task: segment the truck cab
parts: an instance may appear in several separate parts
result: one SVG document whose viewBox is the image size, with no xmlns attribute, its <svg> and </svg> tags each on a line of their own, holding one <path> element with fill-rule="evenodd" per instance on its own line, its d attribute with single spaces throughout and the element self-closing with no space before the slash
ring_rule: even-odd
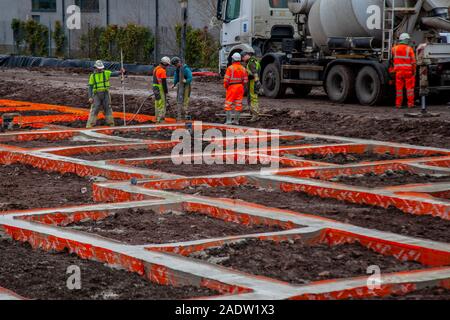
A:
<svg viewBox="0 0 450 320">
<path fill-rule="evenodd" d="M 257 56 L 261 57 L 268 52 L 276 52 L 281 50 L 282 39 L 293 38 L 297 36 L 297 26 L 294 16 L 290 11 L 288 7 L 288 0 L 218 0 L 218 5 L 217 18 L 223 22 L 222 33 L 221 31 L 220 69 L 223 73 L 230 62 L 230 57 L 236 52 L 241 52 L 252 47 L 255 51 Z"/>
</svg>

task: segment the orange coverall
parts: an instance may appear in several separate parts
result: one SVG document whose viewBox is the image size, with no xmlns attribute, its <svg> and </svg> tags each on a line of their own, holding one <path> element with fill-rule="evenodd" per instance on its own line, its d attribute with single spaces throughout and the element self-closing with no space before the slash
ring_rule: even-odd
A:
<svg viewBox="0 0 450 320">
<path fill-rule="evenodd" d="M 243 109 L 244 87 L 248 82 L 248 75 L 246 69 L 242 66 L 240 62 L 235 62 L 227 69 L 224 81 L 224 86 L 227 91 L 226 96 L 225 107 L 225 111 L 233 111 L 233 109 L 241 113 Z"/>
<path fill-rule="evenodd" d="M 396 75 L 396 107 L 401 108 L 403 101 L 403 91 L 405 87 L 407 91 L 408 107 L 410 108 L 414 107 L 415 101 L 415 90 L 416 68 L 416 60 L 414 50 L 409 46 L 405 44 L 401 44 L 394 46 L 392 50 L 394 66 L 394 71 Z"/>
</svg>

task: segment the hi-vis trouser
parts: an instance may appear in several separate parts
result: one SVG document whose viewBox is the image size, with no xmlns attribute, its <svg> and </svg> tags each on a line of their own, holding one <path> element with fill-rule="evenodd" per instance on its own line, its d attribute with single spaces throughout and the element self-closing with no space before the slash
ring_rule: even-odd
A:
<svg viewBox="0 0 450 320">
<path fill-rule="evenodd" d="M 159 123 L 163 122 L 166 116 L 166 99 L 164 91 L 163 86 L 159 84 L 155 84 L 153 85 L 153 89 L 155 96 L 155 115 L 157 123 Z"/>
<path fill-rule="evenodd" d="M 412 69 L 411 71 L 396 71 L 396 107 L 398 108 L 402 107 L 403 102 L 404 98 L 404 89 L 406 86 L 408 105 L 411 109 L 415 104 L 415 75 Z"/>
<path fill-rule="evenodd" d="M 245 91 L 244 86 L 242 83 L 240 84 L 233 84 L 229 85 L 228 89 L 227 89 L 225 105 L 225 111 L 232 111 L 234 110 L 238 112 L 242 112 L 243 108 L 243 100 Z"/>
<path fill-rule="evenodd" d="M 110 95 L 109 91 L 101 91 L 95 93 L 93 97 L 94 101 L 91 107 L 89 119 L 87 123 L 87 128 L 91 128 L 95 126 L 97 122 L 98 115 L 101 109 L 103 109 L 106 120 L 107 126 L 114 126 L 115 124 L 114 122 L 113 111 L 110 105 Z"/>
<path fill-rule="evenodd" d="M 255 92 L 255 87 L 256 81 L 254 78 L 253 80 L 249 80 L 248 88 L 249 86 L 248 95 L 248 104 L 250 107 L 251 114 L 254 116 L 258 116 L 260 115 L 259 102 L 259 97 L 258 93 Z"/>
</svg>

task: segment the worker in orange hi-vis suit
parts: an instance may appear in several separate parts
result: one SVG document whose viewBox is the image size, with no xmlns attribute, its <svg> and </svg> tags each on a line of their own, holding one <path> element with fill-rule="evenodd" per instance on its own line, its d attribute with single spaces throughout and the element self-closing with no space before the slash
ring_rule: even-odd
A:
<svg viewBox="0 0 450 320">
<path fill-rule="evenodd" d="M 227 69 L 224 81 L 224 86 L 227 91 L 226 96 L 225 108 L 226 114 L 226 124 L 229 125 L 234 124 L 239 125 L 240 116 L 243 109 L 243 101 L 245 89 L 244 90 L 245 86 L 248 82 L 248 75 L 246 69 L 242 66 L 241 62 L 242 58 L 239 53 L 235 53 L 232 57 L 233 64 Z"/>
<path fill-rule="evenodd" d="M 392 51 L 394 71 L 396 75 L 396 106 L 398 109 L 402 108 L 404 88 L 406 87 L 407 92 L 408 108 L 414 108 L 415 104 L 415 84 L 417 64 L 414 49 L 409 45 L 410 37 L 407 33 L 400 34 L 399 44 L 393 47 Z"/>
</svg>

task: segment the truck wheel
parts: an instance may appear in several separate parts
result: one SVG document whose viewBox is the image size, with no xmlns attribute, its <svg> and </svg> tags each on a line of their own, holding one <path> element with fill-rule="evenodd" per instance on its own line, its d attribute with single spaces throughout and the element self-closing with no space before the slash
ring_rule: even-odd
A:
<svg viewBox="0 0 450 320">
<path fill-rule="evenodd" d="M 277 63 L 272 63 L 267 65 L 263 72 L 262 83 L 264 91 L 265 96 L 272 98 L 282 98 L 285 94 L 287 88 L 281 82 L 281 72 Z"/>
<path fill-rule="evenodd" d="M 331 101 L 338 103 L 343 103 L 353 96 L 354 92 L 355 81 L 355 77 L 354 73 L 350 67 L 342 65 L 337 65 L 332 68 L 328 74 L 326 81 L 326 87 L 325 89 Z"/>
<path fill-rule="evenodd" d="M 304 85 L 298 85 L 292 87 L 293 90 L 295 95 L 299 98 L 305 97 L 309 95 L 312 90 L 312 86 Z"/>
<path fill-rule="evenodd" d="M 380 103 L 383 96 L 383 87 L 379 76 L 375 69 L 369 66 L 365 66 L 359 73 L 356 80 L 356 94 L 360 104 L 368 106 L 372 106 Z"/>
</svg>

